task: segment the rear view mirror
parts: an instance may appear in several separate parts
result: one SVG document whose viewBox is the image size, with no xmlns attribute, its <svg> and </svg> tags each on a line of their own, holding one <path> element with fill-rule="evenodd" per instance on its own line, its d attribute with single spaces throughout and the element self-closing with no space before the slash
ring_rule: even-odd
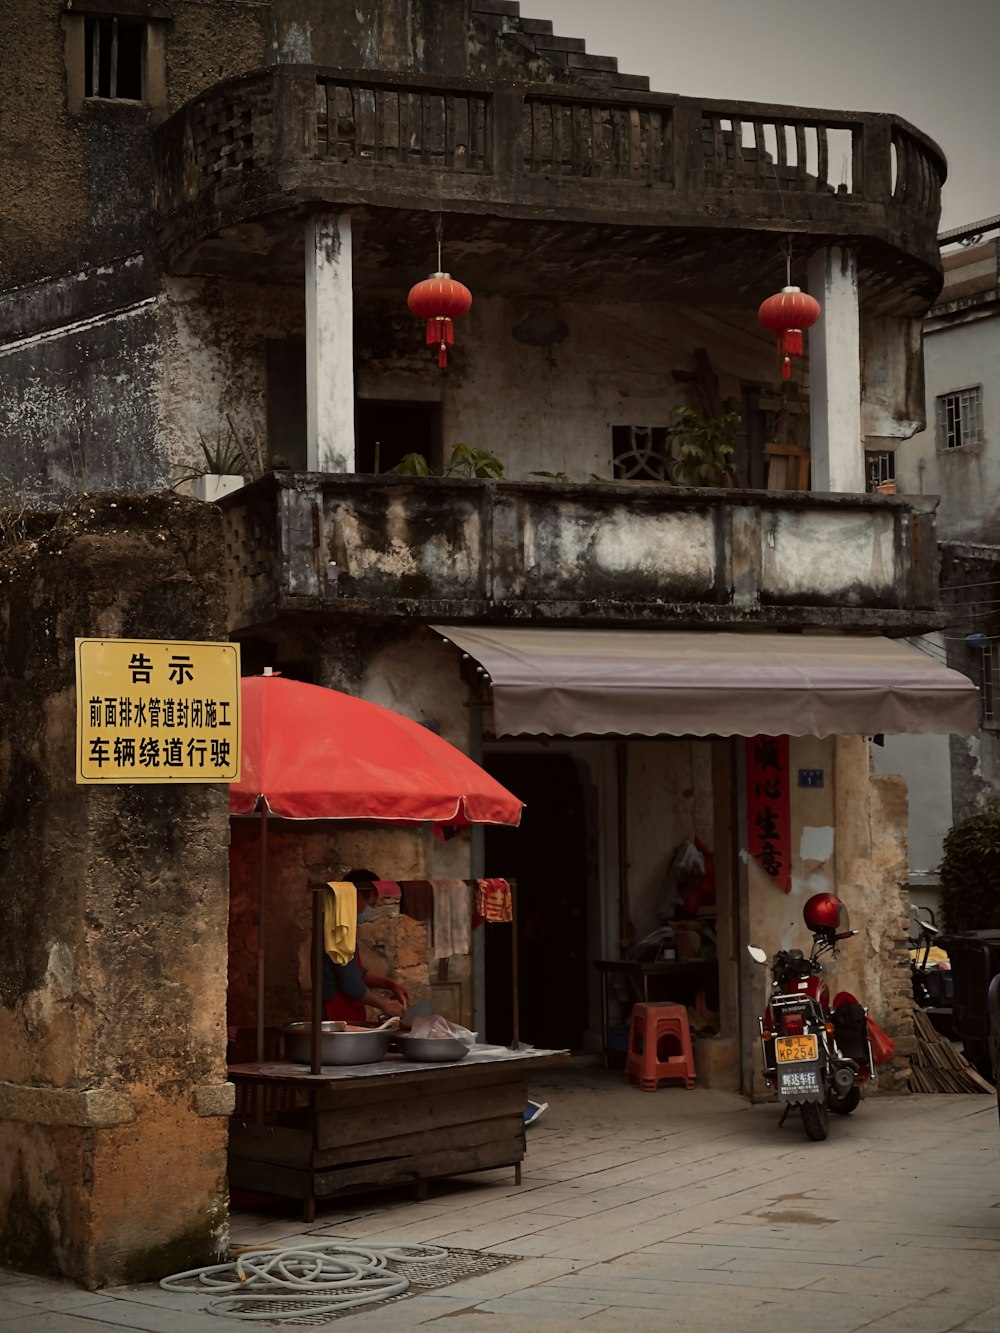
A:
<svg viewBox="0 0 1000 1333">
<path fill-rule="evenodd" d="M 763 964 L 767 962 L 767 956 L 764 950 L 752 945 L 748 945 L 747 950 L 753 960 L 758 963 Z"/>
</svg>

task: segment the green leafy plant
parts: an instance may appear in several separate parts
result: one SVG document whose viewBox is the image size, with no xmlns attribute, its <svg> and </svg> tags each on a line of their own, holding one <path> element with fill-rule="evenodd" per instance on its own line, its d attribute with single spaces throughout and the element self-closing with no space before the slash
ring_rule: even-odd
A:
<svg viewBox="0 0 1000 1333">
<path fill-rule="evenodd" d="M 680 406 L 674 410 L 675 421 L 668 432 L 673 445 L 673 456 L 669 464 L 670 479 L 679 485 L 698 486 L 715 486 L 732 484 L 736 474 L 733 462 L 736 450 L 736 439 L 741 419 L 740 413 L 732 412 L 710 418 L 703 417 L 688 406 Z"/>
<path fill-rule="evenodd" d="M 413 453 L 405 455 L 398 465 L 388 470 L 387 475 L 483 478 L 501 478 L 504 473 L 504 464 L 490 452 L 461 442 L 454 446 L 450 457 L 442 468 L 432 468 L 423 454 Z"/>
<path fill-rule="evenodd" d="M 954 825 L 945 836 L 943 845 L 944 855 L 939 869 L 944 927 L 950 931 L 1000 929 L 1000 802 L 994 801 L 983 810 Z"/>
</svg>

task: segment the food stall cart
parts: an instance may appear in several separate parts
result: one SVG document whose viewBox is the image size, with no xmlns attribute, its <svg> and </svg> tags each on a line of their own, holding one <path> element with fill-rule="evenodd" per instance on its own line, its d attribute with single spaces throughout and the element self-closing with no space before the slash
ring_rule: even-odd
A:
<svg viewBox="0 0 1000 1333">
<path fill-rule="evenodd" d="M 512 1048 L 475 1048 L 461 1062 L 416 1064 L 397 1054 L 372 1064 L 324 1066 L 320 1063 L 322 937 L 321 906 L 313 894 L 312 1060 L 308 1065 L 264 1059 L 264 985 L 267 821 L 269 814 L 292 819 L 362 819 L 380 823 L 427 822 L 442 828 L 477 823 L 518 824 L 522 803 L 462 753 L 428 730 L 388 710 L 327 689 L 268 675 L 243 680 L 242 775 L 230 788 L 230 811 L 235 814 L 258 814 L 261 822 L 261 874 L 259 904 L 257 1059 L 230 1065 L 229 1076 L 237 1085 L 238 1111 L 230 1126 L 229 1185 L 302 1200 L 307 1220 L 313 1219 L 317 1199 L 408 1182 L 422 1190 L 435 1177 L 513 1165 L 518 1182 L 525 1147 L 524 1120 L 529 1074 L 540 1067 L 568 1059 L 568 1053 L 517 1049 L 516 1029 Z"/>
<path fill-rule="evenodd" d="M 302 1200 L 306 1222 L 314 1219 L 316 1201 L 376 1188 L 414 1184 L 422 1198 L 430 1179 L 510 1166 L 518 1185 L 525 1151 L 525 1113 L 529 1080 L 537 1070 L 568 1061 L 568 1052 L 474 1047 L 460 1063 L 410 1064 L 399 1054 L 371 1064 L 324 1067 L 319 1074 L 285 1062 L 258 1062 L 230 1066 L 229 1076 L 239 1087 L 265 1087 L 266 1100 L 285 1108 L 269 1111 L 267 1124 L 257 1125 L 252 1116 L 234 1124 L 229 1140 L 230 1187 L 253 1189 Z"/>
</svg>

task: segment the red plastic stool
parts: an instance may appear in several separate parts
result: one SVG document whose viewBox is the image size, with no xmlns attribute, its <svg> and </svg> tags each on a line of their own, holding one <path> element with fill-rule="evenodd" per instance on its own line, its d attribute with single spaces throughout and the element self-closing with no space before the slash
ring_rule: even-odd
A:
<svg viewBox="0 0 1000 1333">
<path fill-rule="evenodd" d="M 687 1089 L 695 1086 L 696 1072 L 687 1013 L 685 1006 L 672 1004 L 638 1003 L 633 1006 L 630 1024 L 626 1074 L 628 1082 L 638 1082 L 640 1090 L 655 1091 L 661 1080 L 683 1080 Z"/>
</svg>

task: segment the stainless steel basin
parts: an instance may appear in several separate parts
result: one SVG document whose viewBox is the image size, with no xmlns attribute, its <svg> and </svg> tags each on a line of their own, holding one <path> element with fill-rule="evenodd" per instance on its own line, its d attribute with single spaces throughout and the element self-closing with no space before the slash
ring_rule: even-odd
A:
<svg viewBox="0 0 1000 1333">
<path fill-rule="evenodd" d="M 324 1022 L 321 1026 L 321 1064 L 326 1065 L 355 1065 L 375 1062 L 385 1057 L 394 1033 L 388 1030 L 354 1031 L 337 1031 L 334 1023 Z M 312 1059 L 311 1044 L 311 1023 L 297 1022 L 285 1026 L 286 1055 L 289 1061 L 298 1064 L 310 1064 Z"/>
<path fill-rule="evenodd" d="M 395 1040 L 399 1049 L 406 1059 L 415 1062 L 449 1062 L 461 1060 L 468 1054 L 470 1048 L 463 1042 L 453 1038 L 435 1038 L 398 1035 Z"/>
</svg>

